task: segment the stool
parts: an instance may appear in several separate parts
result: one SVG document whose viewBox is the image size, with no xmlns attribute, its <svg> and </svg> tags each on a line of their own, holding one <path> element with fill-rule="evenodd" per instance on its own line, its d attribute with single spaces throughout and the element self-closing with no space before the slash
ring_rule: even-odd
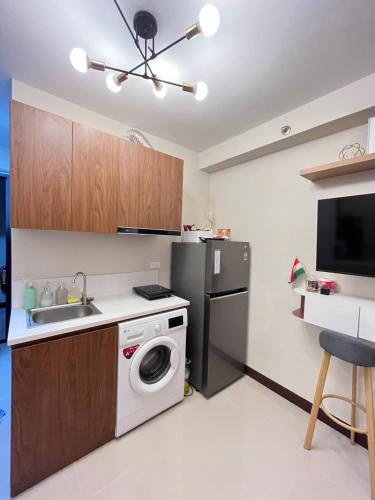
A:
<svg viewBox="0 0 375 500">
<path fill-rule="evenodd" d="M 324 351 L 323 357 L 308 426 L 304 443 L 304 449 L 310 450 L 318 413 L 320 408 L 329 418 L 342 427 L 349 430 L 351 434 L 351 443 L 355 445 L 355 433 L 367 434 L 370 472 L 371 490 L 371 499 L 375 500 L 375 439 L 374 416 L 372 382 L 372 367 L 375 367 L 375 344 L 350 336 L 331 331 L 325 330 L 320 333 L 319 342 Z M 323 395 L 323 392 L 331 356 L 334 356 L 353 365 L 352 378 L 352 399 L 347 398 L 333 394 L 327 394 Z M 352 405 L 351 414 L 351 425 L 341 421 L 332 415 L 324 406 L 323 400 L 328 398 L 336 398 L 347 402 Z M 365 407 L 356 402 L 357 366 L 364 366 L 365 396 Z M 367 416 L 367 429 L 360 429 L 356 427 L 356 407 L 365 412 Z"/>
</svg>

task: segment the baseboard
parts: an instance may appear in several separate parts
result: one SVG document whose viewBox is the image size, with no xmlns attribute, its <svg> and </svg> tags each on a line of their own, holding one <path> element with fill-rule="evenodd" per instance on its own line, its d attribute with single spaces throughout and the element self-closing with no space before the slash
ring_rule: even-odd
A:
<svg viewBox="0 0 375 500">
<path fill-rule="evenodd" d="M 308 413 L 311 413 L 312 403 L 295 393 L 257 371 L 245 365 L 245 373 L 250 377 L 287 400 L 294 404 Z M 322 410 L 319 410 L 318 419 L 337 431 L 350 438 L 350 431 L 341 427 L 326 416 Z M 360 445 L 367 449 L 367 437 L 363 434 L 356 434 L 356 442 Z"/>
</svg>

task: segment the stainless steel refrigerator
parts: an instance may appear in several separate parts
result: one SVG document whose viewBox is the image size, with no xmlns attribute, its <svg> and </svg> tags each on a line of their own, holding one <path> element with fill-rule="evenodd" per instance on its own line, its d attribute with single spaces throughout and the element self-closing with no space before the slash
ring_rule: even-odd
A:
<svg viewBox="0 0 375 500">
<path fill-rule="evenodd" d="M 209 240 L 205 243 L 172 243 L 172 252 L 171 287 L 176 294 L 190 301 L 187 335 L 187 356 L 191 361 L 190 383 L 205 396 L 209 397 L 228 385 L 243 375 L 246 361 L 248 312 L 248 295 L 250 264 L 250 247 L 248 242 Z"/>
</svg>

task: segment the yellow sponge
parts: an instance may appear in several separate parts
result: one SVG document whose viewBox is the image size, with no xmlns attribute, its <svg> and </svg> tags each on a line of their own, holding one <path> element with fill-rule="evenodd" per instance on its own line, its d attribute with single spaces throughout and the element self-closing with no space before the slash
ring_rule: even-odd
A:
<svg viewBox="0 0 375 500">
<path fill-rule="evenodd" d="M 72 296 L 71 296 L 69 297 L 68 298 L 68 304 L 72 304 L 79 303 L 80 301 L 80 299 L 76 297 Z"/>
</svg>

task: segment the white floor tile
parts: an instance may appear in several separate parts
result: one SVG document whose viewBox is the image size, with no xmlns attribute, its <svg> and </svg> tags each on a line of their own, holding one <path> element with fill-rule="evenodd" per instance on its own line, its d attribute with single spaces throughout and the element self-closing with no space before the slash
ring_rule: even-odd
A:
<svg viewBox="0 0 375 500">
<path fill-rule="evenodd" d="M 305 451 L 302 446 L 308 418 L 306 413 L 249 378 L 245 377 L 209 400 L 196 393 L 191 397 L 124 436 L 109 443 L 38 485 L 19 497 L 28 500 L 60 499 L 129 500 L 304 500 L 369 500 L 369 481 L 367 452 L 359 446 L 351 446 L 349 440 L 318 421 L 312 451 Z"/>
</svg>

